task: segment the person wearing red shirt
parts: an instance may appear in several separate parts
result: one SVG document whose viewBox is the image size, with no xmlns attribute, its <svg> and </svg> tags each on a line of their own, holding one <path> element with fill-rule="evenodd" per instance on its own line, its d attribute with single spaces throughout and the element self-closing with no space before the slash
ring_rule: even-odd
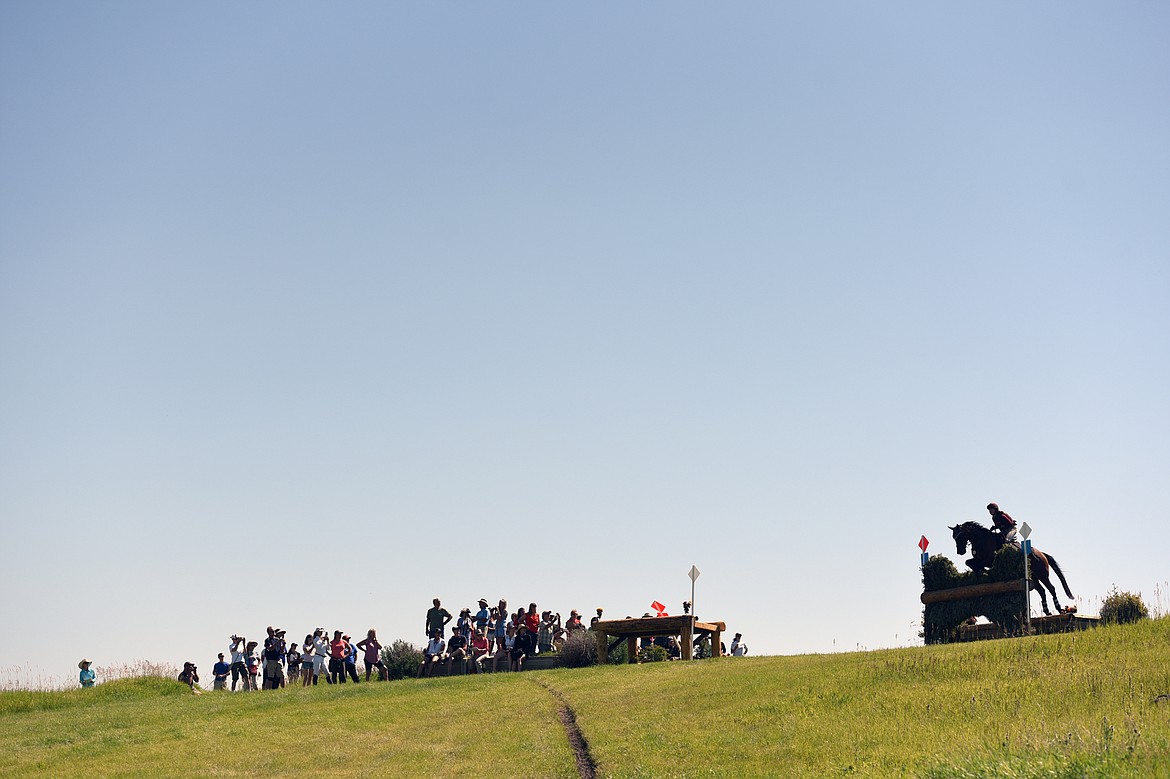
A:
<svg viewBox="0 0 1170 779">
<path fill-rule="evenodd" d="M 536 604 L 528 604 L 528 613 L 524 614 L 524 627 L 528 628 L 528 632 L 535 641 L 537 634 L 541 628 L 541 615 L 536 613 Z"/>
<path fill-rule="evenodd" d="M 329 663 L 329 679 L 331 684 L 346 683 L 346 678 L 344 665 L 345 659 L 349 653 L 349 644 L 343 637 L 342 630 L 335 630 L 333 639 L 329 645 L 330 654 Z"/>
</svg>

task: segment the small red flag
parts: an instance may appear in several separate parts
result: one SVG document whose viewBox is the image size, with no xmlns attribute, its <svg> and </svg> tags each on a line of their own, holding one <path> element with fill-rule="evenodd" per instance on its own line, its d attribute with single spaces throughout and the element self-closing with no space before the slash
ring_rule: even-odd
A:
<svg viewBox="0 0 1170 779">
<path fill-rule="evenodd" d="M 656 600 L 651 604 L 651 608 L 657 612 L 657 617 L 669 616 L 665 611 L 665 606 Z"/>
<path fill-rule="evenodd" d="M 922 552 L 926 552 L 929 542 L 927 538 L 923 535 L 920 540 L 918 544 Z"/>
</svg>

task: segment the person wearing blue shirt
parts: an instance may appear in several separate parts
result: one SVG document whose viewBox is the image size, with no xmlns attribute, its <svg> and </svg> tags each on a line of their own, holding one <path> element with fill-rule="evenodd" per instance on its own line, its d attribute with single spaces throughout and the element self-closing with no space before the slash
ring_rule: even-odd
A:
<svg viewBox="0 0 1170 779">
<path fill-rule="evenodd" d="M 94 686 L 96 682 L 96 673 L 90 667 L 92 662 L 88 659 L 83 659 L 78 666 L 80 670 L 79 682 L 82 688 L 89 688 Z"/>
<path fill-rule="evenodd" d="M 218 661 L 213 667 L 213 690 L 227 690 L 227 678 L 231 670 L 231 664 L 225 661 L 224 653 L 218 653 Z"/>
<path fill-rule="evenodd" d="M 346 674 L 350 677 L 355 684 L 359 682 L 359 679 L 356 666 L 357 652 L 356 646 L 350 641 L 350 637 L 347 633 L 343 638 L 347 645 L 348 649 L 347 653 L 344 659 L 343 674 L 343 681 Z"/>
<path fill-rule="evenodd" d="M 475 616 L 475 626 L 478 631 L 482 631 L 486 633 L 487 626 L 490 615 L 488 607 L 488 601 L 482 598 L 478 600 L 479 609 Z"/>
</svg>

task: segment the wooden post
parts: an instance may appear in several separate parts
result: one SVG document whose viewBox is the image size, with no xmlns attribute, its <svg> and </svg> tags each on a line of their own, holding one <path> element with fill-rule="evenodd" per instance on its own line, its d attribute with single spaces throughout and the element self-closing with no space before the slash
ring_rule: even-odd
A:
<svg viewBox="0 0 1170 779">
<path fill-rule="evenodd" d="M 601 666 L 607 664 L 608 658 L 608 637 L 605 632 L 595 629 L 595 633 L 598 647 L 598 662 Z"/>
<path fill-rule="evenodd" d="M 693 620 L 689 623 L 685 623 L 681 628 L 681 639 L 682 643 L 681 650 L 681 660 L 693 660 Z"/>
<path fill-rule="evenodd" d="M 637 637 L 633 636 L 627 637 L 627 642 L 628 664 L 637 664 Z"/>
<path fill-rule="evenodd" d="M 721 636 L 723 623 L 715 623 L 716 627 L 712 634 L 712 656 L 717 658 L 722 656 L 722 651 Z"/>
</svg>

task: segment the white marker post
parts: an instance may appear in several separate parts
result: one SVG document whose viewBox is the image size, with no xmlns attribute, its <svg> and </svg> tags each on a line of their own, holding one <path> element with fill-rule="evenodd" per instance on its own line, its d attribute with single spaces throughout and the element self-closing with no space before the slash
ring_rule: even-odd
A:
<svg viewBox="0 0 1170 779">
<path fill-rule="evenodd" d="M 1024 558 L 1025 576 L 1025 603 L 1026 607 L 1025 618 L 1026 631 L 1030 635 L 1031 631 L 1030 626 L 1030 560 L 1031 544 L 1029 539 L 1032 529 L 1026 521 L 1021 526 L 1019 531 L 1024 540 L 1022 547 Z"/>
<path fill-rule="evenodd" d="M 688 574 L 692 582 L 691 606 L 690 611 L 692 616 L 696 615 L 694 596 L 695 584 L 695 580 L 700 576 L 700 571 L 693 564 Z"/>
</svg>

